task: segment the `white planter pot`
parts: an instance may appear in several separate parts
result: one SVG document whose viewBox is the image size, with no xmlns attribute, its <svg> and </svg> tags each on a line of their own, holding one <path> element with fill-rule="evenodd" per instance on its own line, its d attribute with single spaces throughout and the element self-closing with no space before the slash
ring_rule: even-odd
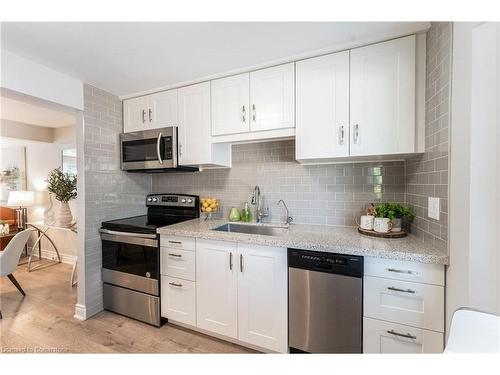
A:
<svg viewBox="0 0 500 375">
<path fill-rule="evenodd" d="M 72 223 L 73 219 L 73 218 L 70 207 L 68 202 L 59 202 L 61 203 L 57 225 L 63 227 L 70 227 Z"/>
</svg>

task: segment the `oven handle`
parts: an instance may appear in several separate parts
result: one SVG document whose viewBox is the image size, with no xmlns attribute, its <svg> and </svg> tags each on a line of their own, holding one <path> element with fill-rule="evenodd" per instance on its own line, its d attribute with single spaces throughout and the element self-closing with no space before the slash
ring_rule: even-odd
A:
<svg viewBox="0 0 500 375">
<path fill-rule="evenodd" d="M 149 247 L 158 248 L 158 240 L 156 235 L 150 234 L 138 234 L 123 232 L 113 231 L 105 229 L 100 229 L 101 239 L 113 242 L 122 243 L 133 244 L 141 246 L 145 246 Z"/>
<path fill-rule="evenodd" d="M 161 131 L 158 135 L 157 142 L 157 154 L 158 160 L 160 164 L 163 164 L 163 160 L 162 160 L 160 148 L 160 143 L 162 138 L 162 134 Z"/>
<path fill-rule="evenodd" d="M 146 234 L 134 233 L 126 232 L 114 231 L 106 229 L 100 229 L 99 232 L 102 233 L 108 234 L 115 235 L 130 237 L 142 238 L 155 239 L 157 238 L 157 235 L 153 234 Z"/>
</svg>

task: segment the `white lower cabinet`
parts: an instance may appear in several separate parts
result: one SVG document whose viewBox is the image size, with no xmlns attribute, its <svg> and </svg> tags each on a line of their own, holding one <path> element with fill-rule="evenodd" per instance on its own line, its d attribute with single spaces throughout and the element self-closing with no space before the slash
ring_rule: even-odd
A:
<svg viewBox="0 0 500 375">
<path fill-rule="evenodd" d="M 161 315 L 166 318 L 171 320 L 190 325 L 196 325 L 196 287 L 195 282 L 185 280 L 162 275 L 161 278 Z"/>
<path fill-rule="evenodd" d="M 197 240 L 196 247 L 197 313 L 197 327 L 202 329 L 232 338 L 237 338 L 238 333 L 237 318 L 237 266 L 236 262 L 237 252 L 237 243 L 206 240 Z"/>
<path fill-rule="evenodd" d="M 395 323 L 378 320 L 364 317 L 363 322 L 363 353 L 441 353 L 443 350 L 443 333 L 407 326 Z"/>
<path fill-rule="evenodd" d="M 197 240 L 196 247 L 197 317 L 197 328 L 238 340 L 251 345 L 278 352 L 286 352 L 288 343 L 287 334 L 288 327 L 287 320 L 287 249 L 271 247 L 247 245 L 228 242 L 208 240 Z"/>
<path fill-rule="evenodd" d="M 280 248 L 239 244 L 238 249 L 240 264 L 238 275 L 238 322 L 239 340 L 264 348 L 283 353 L 287 352 L 288 346 L 287 333 L 288 329 L 287 274 L 287 249 Z"/>
<path fill-rule="evenodd" d="M 444 288 L 439 286 L 373 277 L 364 276 L 364 316 L 408 325 L 438 331 L 443 330 L 444 324 Z"/>
<path fill-rule="evenodd" d="M 444 266 L 440 265 L 419 263 L 405 261 L 378 259 L 366 257 L 365 262 L 364 291 L 363 348 L 363 353 L 439 353 L 443 352 L 444 326 Z"/>
</svg>

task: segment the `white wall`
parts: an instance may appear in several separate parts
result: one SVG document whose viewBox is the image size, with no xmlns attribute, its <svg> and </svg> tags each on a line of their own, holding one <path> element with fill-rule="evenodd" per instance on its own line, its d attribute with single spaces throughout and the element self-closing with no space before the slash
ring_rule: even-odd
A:
<svg viewBox="0 0 500 375">
<path fill-rule="evenodd" d="M 50 171 L 61 166 L 62 159 L 61 154 L 63 149 L 70 148 L 75 148 L 75 127 L 65 127 L 57 133 L 59 135 L 54 143 L 37 142 L 20 139 L 1 138 L 2 147 L 17 147 L 22 146 L 26 147 L 26 163 L 27 189 L 35 192 L 35 206 L 28 208 L 28 221 L 43 221 L 44 211 L 47 206 L 40 201 L 42 197 L 40 192 L 46 188 L 46 179 Z M 71 232 L 64 230 L 50 230 L 53 231 L 51 236 L 58 247 L 60 253 L 64 261 L 73 262 L 76 255 L 76 236 Z M 42 246 L 43 257 L 52 258 L 55 254 L 49 242 L 43 239 Z M 60 205 L 58 201 L 53 198 L 53 212 L 57 215 Z M 71 200 L 70 205 L 73 215 L 76 216 L 76 202 Z"/>
<path fill-rule="evenodd" d="M 448 327 L 454 310 L 466 306 L 500 314 L 500 266 L 499 243 L 500 219 L 500 157 L 499 106 L 499 65 L 500 37 L 498 24 L 462 23 L 454 23 L 453 34 L 452 111 L 450 170 L 450 265 L 447 270 L 447 294 L 446 311 Z"/>
<path fill-rule="evenodd" d="M 20 93 L 42 99 L 78 110 L 83 110 L 83 82 L 77 79 L 58 72 L 17 55 L 3 49 L 0 52 L 1 64 L 0 87 Z"/>
</svg>

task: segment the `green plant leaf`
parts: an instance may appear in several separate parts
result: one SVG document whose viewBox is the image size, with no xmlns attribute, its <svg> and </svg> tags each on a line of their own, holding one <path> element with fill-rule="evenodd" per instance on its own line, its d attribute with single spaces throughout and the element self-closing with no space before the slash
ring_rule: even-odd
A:
<svg viewBox="0 0 500 375">
<path fill-rule="evenodd" d="M 53 170 L 49 173 L 47 181 L 48 185 L 47 188 L 49 192 L 53 194 L 58 201 L 63 202 L 68 202 L 69 200 L 77 198 L 77 179 L 76 175 L 71 174 L 67 173 L 63 173 L 59 168 Z"/>
</svg>

